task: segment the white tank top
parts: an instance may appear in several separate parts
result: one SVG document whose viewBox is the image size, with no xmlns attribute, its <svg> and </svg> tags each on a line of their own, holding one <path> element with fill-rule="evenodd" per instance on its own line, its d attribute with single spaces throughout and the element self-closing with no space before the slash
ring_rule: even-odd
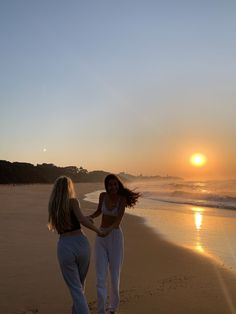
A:
<svg viewBox="0 0 236 314">
<path fill-rule="evenodd" d="M 116 205 L 114 205 L 116 206 L 110 209 L 107 209 L 105 202 L 105 198 L 104 196 L 101 210 L 103 214 L 111 216 L 118 216 L 118 210 L 119 208 L 120 200 L 118 200 Z"/>
</svg>

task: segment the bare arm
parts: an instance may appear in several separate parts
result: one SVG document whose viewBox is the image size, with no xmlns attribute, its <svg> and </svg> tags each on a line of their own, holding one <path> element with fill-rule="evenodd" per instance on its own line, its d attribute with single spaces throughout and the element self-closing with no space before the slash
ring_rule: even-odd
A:
<svg viewBox="0 0 236 314">
<path fill-rule="evenodd" d="M 94 213 L 88 216 L 89 217 L 93 219 L 97 217 L 102 213 L 101 208 L 102 208 L 102 204 L 105 193 L 104 191 L 103 193 L 101 193 L 99 197 L 99 201 L 97 209 Z"/>
<path fill-rule="evenodd" d="M 83 215 L 80 208 L 79 203 L 77 199 L 71 199 L 71 201 L 72 209 L 79 222 L 84 226 L 92 230 L 100 235 L 101 233 L 100 229 L 97 228 L 87 217 Z"/>
</svg>

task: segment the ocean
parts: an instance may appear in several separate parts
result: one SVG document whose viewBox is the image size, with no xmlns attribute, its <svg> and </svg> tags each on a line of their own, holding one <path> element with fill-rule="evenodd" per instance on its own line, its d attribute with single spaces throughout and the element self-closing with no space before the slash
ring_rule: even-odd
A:
<svg viewBox="0 0 236 314">
<path fill-rule="evenodd" d="M 129 188 L 134 189 L 143 194 L 135 208 L 127 209 L 127 213 L 144 218 L 145 223 L 161 236 L 171 242 L 212 258 L 223 266 L 236 272 L 236 180 L 220 181 L 198 181 L 170 180 L 167 179 L 163 180 L 134 182 L 129 184 Z M 97 202 L 100 191 L 87 194 L 86 199 L 93 202 Z"/>
</svg>

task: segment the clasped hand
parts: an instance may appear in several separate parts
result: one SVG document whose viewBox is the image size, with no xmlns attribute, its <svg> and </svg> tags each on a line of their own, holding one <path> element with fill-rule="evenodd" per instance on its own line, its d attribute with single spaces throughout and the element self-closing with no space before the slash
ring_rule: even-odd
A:
<svg viewBox="0 0 236 314">
<path fill-rule="evenodd" d="M 109 230 L 105 230 L 100 228 L 99 231 L 99 233 L 97 233 L 99 237 L 106 237 L 109 233 L 110 231 Z"/>
<path fill-rule="evenodd" d="M 99 232 L 98 230 L 97 235 L 100 237 L 104 237 L 108 235 L 109 232 L 110 231 L 99 228 Z M 90 222 L 94 224 L 94 221 L 92 217 L 90 216 L 86 216 L 89 220 Z"/>
</svg>

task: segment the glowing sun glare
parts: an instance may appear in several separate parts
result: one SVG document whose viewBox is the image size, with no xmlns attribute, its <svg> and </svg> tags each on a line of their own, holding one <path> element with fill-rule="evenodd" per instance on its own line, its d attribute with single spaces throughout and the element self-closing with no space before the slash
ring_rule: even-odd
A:
<svg viewBox="0 0 236 314">
<path fill-rule="evenodd" d="M 204 156 L 204 155 L 200 153 L 195 153 L 197 154 L 193 154 L 190 158 L 190 162 L 193 166 L 200 167 L 204 166 L 207 160 L 206 156 Z"/>
</svg>

